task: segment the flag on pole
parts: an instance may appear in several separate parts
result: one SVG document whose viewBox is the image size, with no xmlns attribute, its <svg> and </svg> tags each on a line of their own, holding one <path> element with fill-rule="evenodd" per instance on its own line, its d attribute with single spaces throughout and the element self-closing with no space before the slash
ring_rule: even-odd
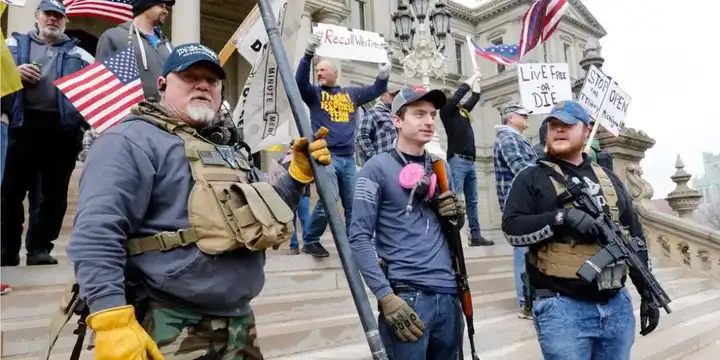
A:
<svg viewBox="0 0 720 360">
<path fill-rule="evenodd" d="M 233 115 L 234 122 L 243 133 L 244 140 L 255 153 L 274 145 L 290 143 L 290 126 L 293 116 L 287 96 L 278 71 L 276 60 L 269 45 L 267 33 L 259 13 L 252 13 L 236 32 L 234 40 L 236 49 L 252 66 L 251 70 Z M 294 49 L 304 7 L 305 0 L 270 0 L 271 6 L 275 14 L 285 47 Z"/>
<path fill-rule="evenodd" d="M 136 63 L 134 47 L 130 46 L 112 54 L 104 61 L 96 62 L 80 71 L 57 80 L 54 83 L 84 117 L 85 121 L 99 133 L 101 133 L 118 122 L 129 113 L 131 107 L 141 101 L 144 97 L 143 89 Z"/>
<path fill-rule="evenodd" d="M 483 48 L 479 46 L 471 39 L 469 39 L 475 55 L 482 57 L 496 63 L 506 65 L 511 65 L 516 63 L 519 61 L 518 50 L 518 44 L 509 44 L 495 45 Z"/>
<path fill-rule="evenodd" d="M 121 23 L 133 20 L 132 9 L 132 0 L 65 0 L 64 3 L 68 17 L 98 17 Z"/>
<path fill-rule="evenodd" d="M 0 0 L 0 2 L 15 6 L 24 7 L 26 2 L 26 0 Z M 0 11 L 0 15 L 2 12 L 3 11 Z"/>
<path fill-rule="evenodd" d="M 19 72 L 4 37 L 4 35 L 0 30 L 0 97 L 13 93 L 22 89 L 23 87 Z M 8 6 L 5 2 L 0 2 L 0 15 L 2 15 Z"/>
<path fill-rule="evenodd" d="M 566 0 L 535 0 L 524 15 L 522 19 L 521 35 L 519 45 L 519 59 L 534 48 L 548 39 L 556 29 L 564 13 L 567 9 L 568 5 Z"/>
</svg>

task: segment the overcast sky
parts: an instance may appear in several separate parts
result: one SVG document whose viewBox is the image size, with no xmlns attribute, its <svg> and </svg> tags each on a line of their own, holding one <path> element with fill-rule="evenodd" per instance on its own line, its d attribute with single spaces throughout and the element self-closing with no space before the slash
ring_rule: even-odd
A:
<svg viewBox="0 0 720 360">
<path fill-rule="evenodd" d="M 684 6 L 674 6 L 670 3 L 661 6 L 659 2 L 635 0 L 583 0 L 585 4 L 606 30 L 608 35 L 600 41 L 605 62 L 603 70 L 615 79 L 618 83 L 632 98 L 626 121 L 626 126 L 642 130 L 656 140 L 656 145 L 646 153 L 646 158 L 641 162 L 645 179 L 651 183 L 655 191 L 654 198 L 664 198 L 676 187 L 669 177 L 674 173 L 675 158 L 679 152 L 686 165 L 686 170 L 695 176 L 702 173 L 702 151 L 720 153 L 720 115 L 715 110 L 720 104 L 720 72 L 713 56 L 705 55 L 716 51 L 713 45 L 720 3 L 712 1 L 686 1 Z M 703 55 L 695 60 L 697 54 Z"/>
</svg>

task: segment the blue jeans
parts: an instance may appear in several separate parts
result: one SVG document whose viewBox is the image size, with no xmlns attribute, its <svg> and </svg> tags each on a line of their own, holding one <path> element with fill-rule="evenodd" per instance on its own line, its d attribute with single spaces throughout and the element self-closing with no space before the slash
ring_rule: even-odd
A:
<svg viewBox="0 0 720 360">
<path fill-rule="evenodd" d="M 538 340 L 545 360 L 629 360 L 632 346 L 635 338 L 635 319 L 630 294 L 624 289 L 606 304 L 599 304 L 580 301 L 562 296 L 536 299 L 533 304 L 533 320 L 538 336 Z"/>
<path fill-rule="evenodd" d="M 336 197 L 335 202 L 340 199 L 344 210 L 346 233 L 348 231 L 351 218 L 352 206 L 356 173 L 356 166 L 354 157 L 350 156 L 337 156 L 333 155 L 331 166 L 326 167 Z M 318 201 L 313 212 L 308 228 L 303 229 L 303 240 L 305 245 L 319 242 L 327 227 L 328 220 L 321 201 Z M 331 206 L 335 206 L 334 202 Z"/>
<path fill-rule="evenodd" d="M 309 225 L 310 218 L 309 208 L 310 202 L 310 198 L 306 196 L 302 196 L 298 204 L 293 222 L 294 222 L 295 230 L 291 238 L 290 243 L 290 249 L 298 249 L 297 227 L 297 223 L 298 217 L 302 228 L 304 231 Z"/>
<path fill-rule="evenodd" d="M 513 251 L 514 279 L 516 292 L 519 304 L 521 308 L 524 307 L 523 285 L 521 276 L 525 271 L 526 266 L 525 261 L 525 255 L 527 251 L 527 248 L 515 247 L 514 246 Z"/>
<path fill-rule="evenodd" d="M 423 334 L 416 342 L 402 342 L 396 336 L 382 314 L 378 316 L 379 331 L 389 360 L 453 360 L 458 359 L 464 337 L 464 320 L 459 299 L 456 295 L 427 293 L 420 291 L 402 292 L 396 294 L 409 304 L 415 311 L 426 327 Z"/>
<path fill-rule="evenodd" d="M 449 165 L 453 179 L 454 186 L 458 195 L 464 195 L 465 199 L 467 217 L 472 238 L 476 238 L 481 236 L 481 232 L 479 222 L 477 178 L 474 162 L 456 157 L 452 157 L 449 161 Z"/>
</svg>

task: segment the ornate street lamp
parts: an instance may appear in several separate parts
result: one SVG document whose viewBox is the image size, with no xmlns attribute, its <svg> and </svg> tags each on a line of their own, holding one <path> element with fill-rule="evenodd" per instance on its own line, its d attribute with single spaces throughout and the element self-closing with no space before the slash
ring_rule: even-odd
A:
<svg viewBox="0 0 720 360">
<path fill-rule="evenodd" d="M 451 15 L 443 1 L 431 0 L 408 0 L 411 9 L 403 2 L 398 5 L 397 10 L 393 15 L 392 19 L 395 29 L 395 37 L 399 40 L 403 56 L 401 63 L 403 67 L 405 80 L 416 77 L 420 77 L 423 87 L 430 88 L 430 76 L 444 79 L 447 72 L 448 59 L 443 54 L 447 35 L 450 33 L 450 23 Z M 438 136 L 436 131 L 432 140 L 426 147 L 429 152 L 445 158 L 445 154 L 440 145 Z M 433 10 L 428 14 L 430 7 L 434 3 Z M 426 18 L 430 19 L 426 22 Z"/>
</svg>

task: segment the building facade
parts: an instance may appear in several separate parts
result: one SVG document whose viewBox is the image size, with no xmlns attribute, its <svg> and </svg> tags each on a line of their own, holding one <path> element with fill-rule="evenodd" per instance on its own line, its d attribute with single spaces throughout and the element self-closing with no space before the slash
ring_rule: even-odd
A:
<svg viewBox="0 0 720 360">
<path fill-rule="evenodd" d="M 705 152 L 703 154 L 703 166 L 704 170 L 702 175 L 693 178 L 693 188 L 701 193 L 703 196 L 700 202 L 700 206 L 706 205 L 720 201 L 720 153 L 716 154 Z"/>
<path fill-rule="evenodd" d="M 522 16 L 532 1 L 528 0 L 451 0 L 446 2 L 451 13 L 451 33 L 447 38 L 445 56 L 449 59 L 446 79 L 432 79 L 432 87 L 455 88 L 472 74 L 472 63 L 465 39 L 468 34 L 481 46 L 518 43 L 520 35 Z M 476 164 L 478 175 L 480 220 L 483 230 L 499 230 L 501 220 L 492 170 L 492 147 L 495 136 L 494 126 L 500 124 L 500 108 L 509 101 L 520 101 L 515 66 L 503 66 L 478 58 L 477 62 L 483 75 L 481 101 L 472 112 L 478 158 Z M 170 17 L 164 28 L 174 45 L 198 40 L 219 52 L 257 2 L 244 0 L 179 0 L 173 8 Z M 312 28 L 312 22 L 335 24 L 380 33 L 393 42 L 394 28 L 391 18 L 400 0 L 306 0 L 299 37 L 294 49 L 289 49 L 295 64 L 302 55 Z M 572 83 L 585 76 L 579 64 L 588 48 L 598 49 L 598 40 L 607 33 L 580 0 L 568 0 L 569 8 L 551 39 L 525 56 L 523 62 L 565 62 L 569 64 Z M 340 69 L 340 84 L 345 86 L 371 84 L 377 73 L 377 65 L 330 58 Z M 68 34 L 82 39 L 87 51 L 94 53 L 94 43 L 103 31 L 115 24 L 102 19 L 86 18 L 73 18 L 68 25 Z M 25 8 L 11 6 L 3 18 L 3 29 L 8 36 L 14 31 L 27 31 L 33 28 L 33 14 L 40 0 L 27 0 Z M 233 106 L 238 98 L 251 67 L 239 56 L 233 56 L 225 66 L 228 72 L 227 95 Z M 420 79 L 404 79 L 399 59 L 402 54 L 396 46 L 391 86 L 420 85 Z M 536 143 L 540 118 L 536 116 L 526 134 Z M 440 123 L 438 133 L 442 143 L 446 143 L 445 131 Z M 265 159 L 277 156 L 265 154 Z"/>
</svg>

